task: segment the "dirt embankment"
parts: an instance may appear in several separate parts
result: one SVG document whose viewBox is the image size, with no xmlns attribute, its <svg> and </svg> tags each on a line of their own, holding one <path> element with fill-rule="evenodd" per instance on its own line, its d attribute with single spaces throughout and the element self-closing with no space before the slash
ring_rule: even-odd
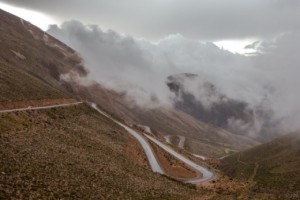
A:
<svg viewBox="0 0 300 200">
<path fill-rule="evenodd" d="M 148 163 L 147 158 L 141 146 L 135 138 L 132 137 L 134 136 L 129 135 L 129 140 L 128 138 L 127 144 L 125 148 L 125 151 L 129 157 L 133 159 L 135 163 L 136 162 L 139 166 L 149 169 L 150 171 L 151 169 Z"/>
<path fill-rule="evenodd" d="M 32 100 L 17 101 L 11 102 L 0 102 L 0 110 L 16 109 L 20 108 L 35 107 L 47 106 L 54 105 L 65 104 L 78 102 L 74 99 L 67 99 L 61 98 L 63 99 L 50 99 Z"/>
<path fill-rule="evenodd" d="M 193 178 L 195 178 L 200 174 L 198 174 L 193 170 L 180 161 L 179 161 L 172 156 L 168 153 L 161 149 L 156 145 L 154 143 L 150 142 L 152 147 L 159 162 L 166 173 L 170 176 L 177 179 L 181 180 Z"/>
</svg>

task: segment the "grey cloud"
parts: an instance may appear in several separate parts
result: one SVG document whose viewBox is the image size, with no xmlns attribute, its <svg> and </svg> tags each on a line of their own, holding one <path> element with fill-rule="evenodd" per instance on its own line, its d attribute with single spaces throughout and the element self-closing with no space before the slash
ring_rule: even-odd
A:
<svg viewBox="0 0 300 200">
<path fill-rule="evenodd" d="M 300 4 L 298 0 L 246 0 L 242 1 L 238 0 L 227 0 L 223 1 L 215 0 L 190 0 L 186 1 L 180 0 L 153 1 L 127 0 L 122 1 L 112 0 L 95 0 L 85 1 L 81 0 L 49 1 L 27 0 L 0 0 L 3 2 L 25 7 L 44 12 L 54 17 L 63 21 L 67 19 L 78 19 L 87 23 L 91 23 L 98 24 L 102 27 L 113 29 L 127 34 L 150 39 L 159 39 L 171 34 L 178 33 L 186 37 L 207 40 L 219 40 L 228 38 L 266 38 L 271 37 L 294 30 L 299 30 L 300 24 Z"/>
<path fill-rule="evenodd" d="M 104 31 L 96 26 L 84 25 L 77 21 L 65 22 L 61 27 L 51 26 L 48 32 L 77 50 L 84 58 L 87 66 L 91 72 L 89 78 L 98 82 L 109 88 L 127 93 L 127 97 L 138 105 L 143 106 L 171 105 L 172 94 L 167 87 L 165 81 L 169 75 L 184 73 L 199 74 L 198 82 L 185 82 L 185 88 L 196 97 L 197 101 L 202 101 L 209 106 L 210 100 L 205 99 L 205 91 L 201 90 L 201 86 L 206 82 L 214 84 L 219 91 L 231 99 L 247 103 L 250 109 L 273 113 L 267 118 L 272 118 L 273 124 L 277 124 L 282 132 L 295 130 L 299 129 L 300 109 L 300 93 L 296 90 L 300 82 L 298 77 L 300 73 L 298 52 L 300 52 L 300 32 L 285 34 L 275 40 L 257 42 L 253 47 L 261 49 L 261 53 L 253 57 L 246 57 L 220 49 L 212 43 L 205 43 L 195 40 L 188 39 L 178 34 L 169 36 L 161 40 L 157 44 L 119 34 L 113 31 Z M 260 129 L 264 119 L 258 116 L 253 126 L 238 119 L 228 119 L 229 124 L 233 127 L 239 126 L 243 129 L 251 130 L 251 135 L 255 135 Z M 218 97 L 212 100 L 218 101 Z"/>
<path fill-rule="evenodd" d="M 293 131 L 299 129 L 300 111 L 300 93 L 297 88 L 300 84 L 299 73 L 300 75 L 300 65 L 299 67 L 300 59 L 299 55 L 300 49 L 300 31 L 289 33 L 281 36 L 276 41 L 264 42 L 262 47 L 261 47 L 264 54 L 253 58 L 253 64 L 259 68 L 264 75 L 264 78 L 269 82 L 272 87 L 272 91 L 269 96 L 269 105 L 274 111 L 275 117 L 278 122 L 281 123 L 285 130 Z"/>
<path fill-rule="evenodd" d="M 233 54 L 227 51 L 220 49 L 212 43 L 205 43 L 194 40 L 190 40 L 185 38 L 180 35 L 172 35 L 167 37 L 156 44 L 126 36 L 121 35 L 113 31 L 104 31 L 96 26 L 84 25 L 77 21 L 64 22 L 61 27 L 53 25 L 49 28 L 48 32 L 78 51 L 84 57 L 86 64 L 91 70 L 90 78 L 99 82 L 113 89 L 125 91 L 132 97 L 143 96 L 143 98 L 132 98 L 140 103 L 148 104 L 147 100 L 153 97 L 159 102 L 163 104 L 169 104 L 170 93 L 165 83 L 166 80 L 169 75 L 188 72 L 198 74 L 202 74 L 202 80 L 216 80 L 213 82 L 225 90 L 229 90 L 236 85 L 235 81 L 231 81 L 226 87 L 223 82 L 231 79 L 235 76 L 241 65 L 247 66 L 249 62 L 247 57 Z M 191 89 L 197 90 L 197 87 L 191 87 Z M 244 93 L 245 99 L 248 94 Z"/>
</svg>

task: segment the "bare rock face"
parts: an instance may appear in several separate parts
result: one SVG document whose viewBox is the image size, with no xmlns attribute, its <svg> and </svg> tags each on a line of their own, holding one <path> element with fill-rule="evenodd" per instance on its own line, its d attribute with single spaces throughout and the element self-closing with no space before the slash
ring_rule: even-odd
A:
<svg viewBox="0 0 300 200">
<path fill-rule="evenodd" d="M 170 90 L 174 95 L 173 101 L 176 108 L 194 117 L 199 120 L 225 129 L 235 134 L 241 135 L 245 135 L 256 138 L 257 137 L 261 137 L 261 131 L 267 129 L 268 114 L 258 109 L 254 110 L 250 108 L 247 103 L 235 100 L 228 97 L 220 91 L 219 91 L 217 87 L 211 83 L 206 81 L 201 81 L 199 76 L 195 74 L 180 74 L 176 75 L 168 76 L 166 83 Z M 192 91 L 189 87 L 189 83 L 197 84 L 197 90 Z M 259 127 L 257 127 L 257 117 L 262 121 Z"/>
</svg>

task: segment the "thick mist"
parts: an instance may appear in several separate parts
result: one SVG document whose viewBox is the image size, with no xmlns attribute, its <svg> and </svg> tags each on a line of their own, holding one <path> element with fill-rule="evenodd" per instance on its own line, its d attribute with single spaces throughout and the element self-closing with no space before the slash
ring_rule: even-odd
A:
<svg viewBox="0 0 300 200">
<path fill-rule="evenodd" d="M 299 129 L 300 109 L 300 93 L 297 88 L 300 83 L 299 75 L 300 70 L 299 66 L 300 60 L 299 53 L 300 35 L 297 31 L 284 34 L 270 41 L 259 41 L 246 47 L 257 49 L 257 55 L 247 57 L 239 54 L 234 54 L 219 48 L 212 43 L 188 39 L 178 34 L 168 36 L 155 43 L 121 34 L 113 31 L 104 31 L 95 25 L 85 25 L 77 21 L 67 21 L 60 26 L 54 25 L 50 26 L 48 33 L 69 45 L 80 53 L 85 60 L 85 64 L 90 72 L 88 79 L 96 81 L 108 88 L 121 92 L 126 92 L 126 97 L 134 104 L 141 107 L 150 108 L 158 106 L 172 106 L 174 95 L 166 85 L 167 76 L 185 73 L 198 74 L 197 81 L 183 80 L 184 88 L 194 95 L 196 99 L 209 109 L 211 104 L 222 100 L 217 95 L 207 96 L 207 91 L 202 89 L 203 84 L 208 82 L 214 85 L 219 93 L 225 95 L 229 99 L 244 102 L 253 110 L 265 111 L 272 114 L 267 120 L 277 124 L 276 129 L 283 132 L 293 131 Z M 255 123 L 248 124 L 239 119 L 228 119 L 228 123 L 234 126 L 245 128 L 246 134 L 254 135 L 261 132 L 261 127 L 265 119 L 260 115 L 254 120 Z"/>
</svg>

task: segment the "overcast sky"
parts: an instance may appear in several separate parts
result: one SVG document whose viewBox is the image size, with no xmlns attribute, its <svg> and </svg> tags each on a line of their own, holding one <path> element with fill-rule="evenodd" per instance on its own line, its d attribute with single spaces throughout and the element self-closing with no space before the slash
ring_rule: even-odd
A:
<svg viewBox="0 0 300 200">
<path fill-rule="evenodd" d="M 186 86 L 201 102 L 204 94 L 200 92 L 203 82 L 209 82 L 215 85 L 221 93 L 232 99 L 245 102 L 253 109 L 259 108 L 272 111 L 272 118 L 276 124 L 280 124 L 282 132 L 300 130 L 300 93 L 298 88 L 300 84 L 299 76 L 300 72 L 300 0 L 153 0 L 149 1 L 135 0 L 91 0 L 87 1 L 79 0 L 50 1 L 32 0 L 0 0 L 11 5 L 39 12 L 58 24 L 51 26 L 48 32 L 73 48 L 83 56 L 87 68 L 91 71 L 89 78 L 115 90 L 127 92 L 127 96 L 141 106 L 151 105 L 153 98 L 160 105 L 170 104 L 171 95 L 165 83 L 168 76 L 180 73 L 195 73 L 201 77 L 199 82 L 190 84 Z M 243 50 L 243 46 L 247 45 L 246 49 L 257 53 L 253 56 L 246 56 L 232 53 L 218 47 L 210 41 L 228 42 L 228 40 L 236 40 L 238 46 Z M 229 46 L 233 47 L 234 43 L 229 41 Z"/>
<path fill-rule="evenodd" d="M 160 39 L 168 35 L 179 33 L 185 37 L 202 40 L 215 40 L 234 39 L 257 38 L 268 38 L 300 28 L 300 0 L 193 0 L 150 0 L 146 1 L 136 0 L 62 0 L 53 0 L 49 1 L 35 0 L 0 0 L 13 5 L 20 6 L 45 13 L 53 17 L 59 22 L 74 19 L 90 24 L 97 24 L 103 29 L 110 29 L 133 36 L 154 40 Z"/>
</svg>

